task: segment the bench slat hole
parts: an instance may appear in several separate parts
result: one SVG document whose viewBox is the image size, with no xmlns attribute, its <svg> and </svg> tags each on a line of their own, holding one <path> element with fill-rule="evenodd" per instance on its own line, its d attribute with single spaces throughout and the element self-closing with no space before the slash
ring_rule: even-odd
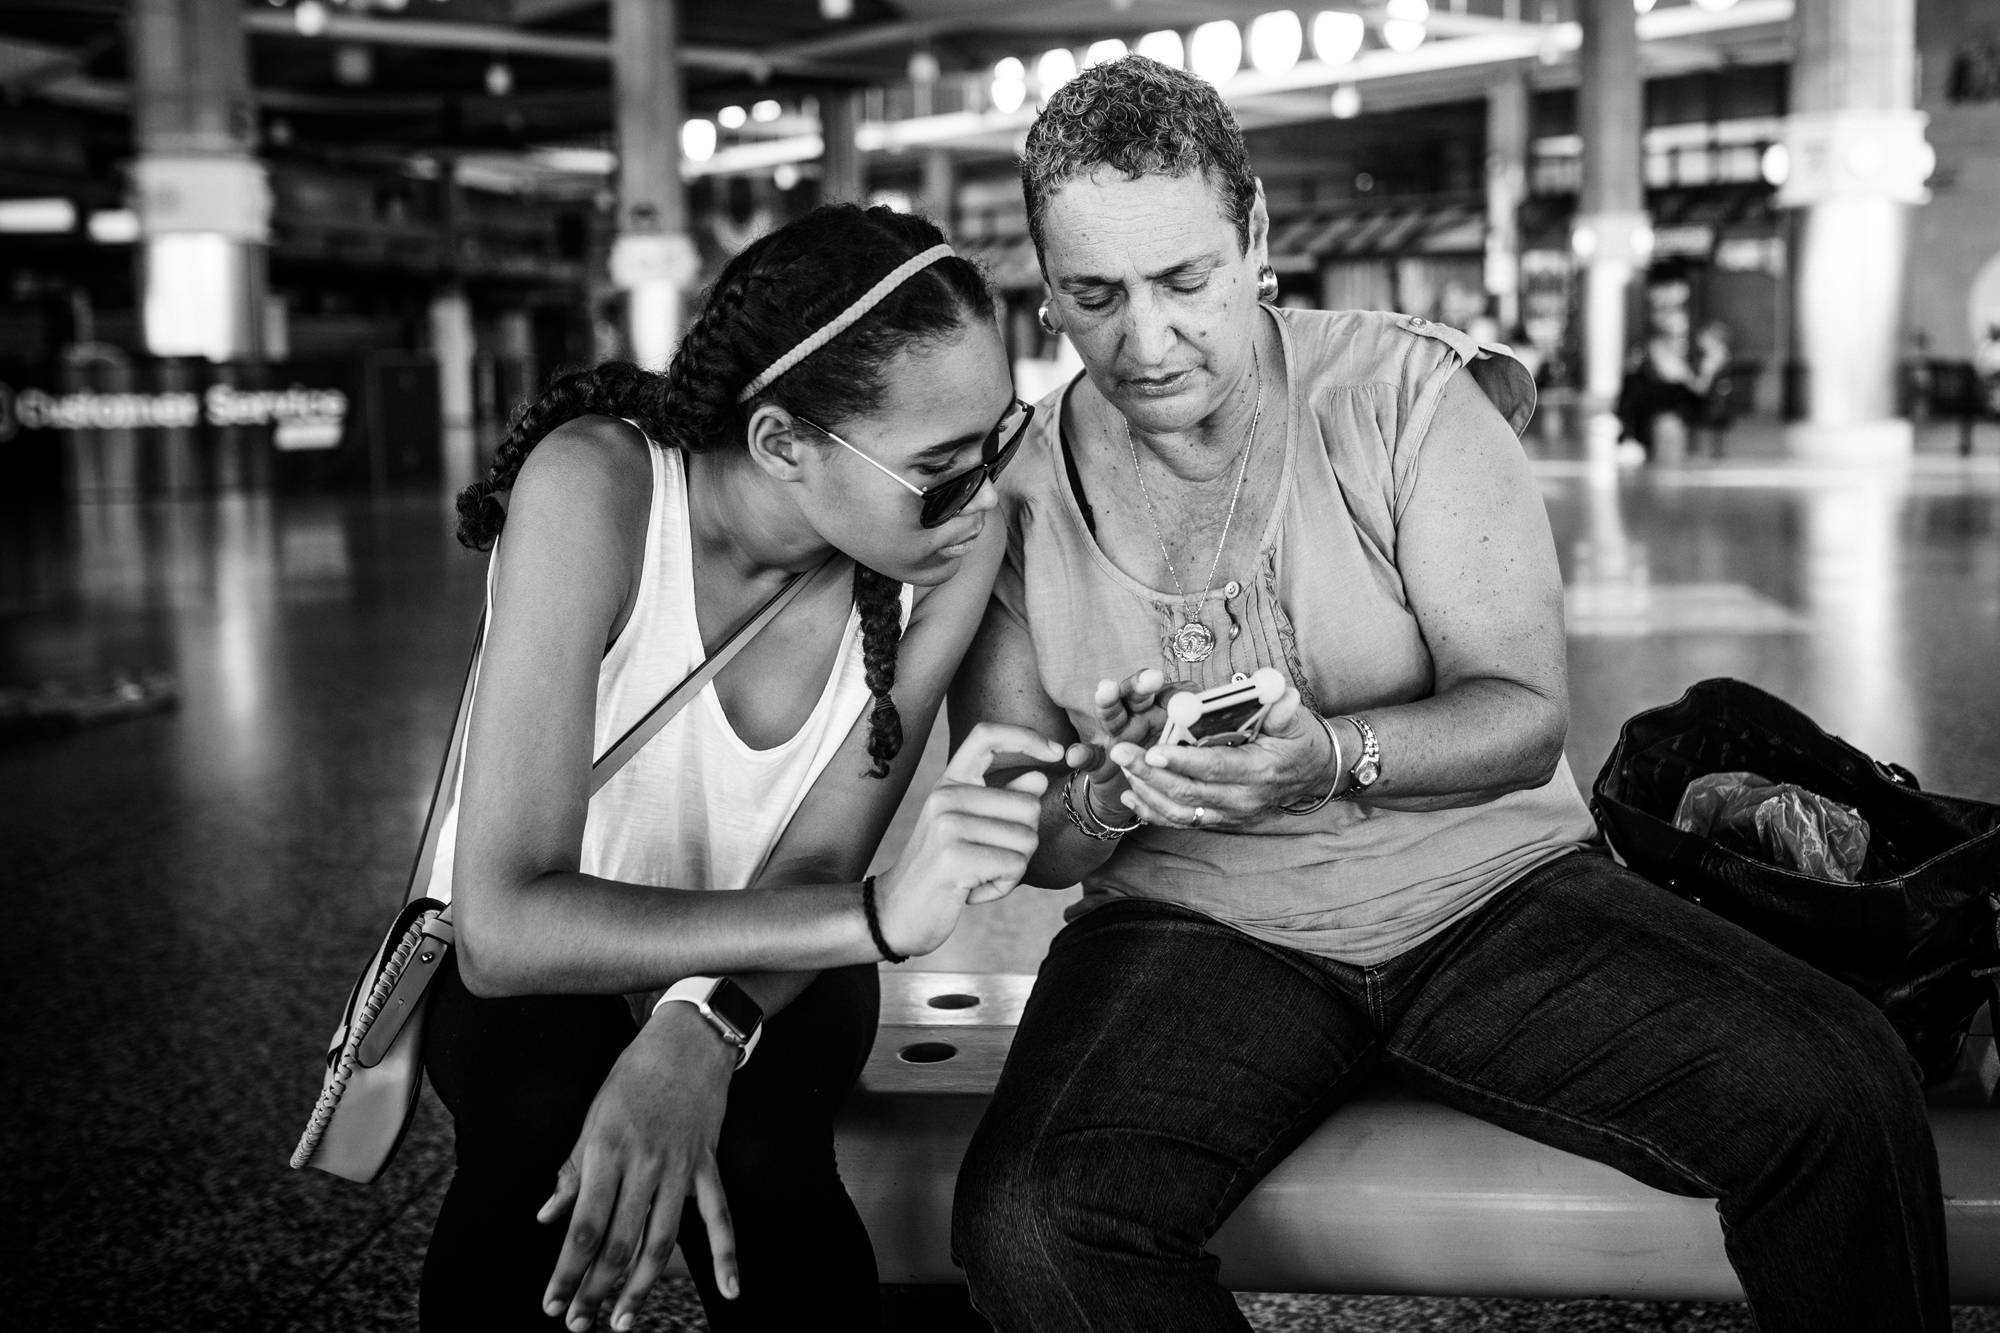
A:
<svg viewBox="0 0 2000 1333">
<path fill-rule="evenodd" d="M 951 1060 L 957 1056 L 959 1048 L 947 1042 L 920 1042 L 902 1048 L 898 1053 L 898 1058 L 905 1063 L 916 1064 L 933 1064 Z"/>
<path fill-rule="evenodd" d="M 945 993 L 930 997 L 926 1002 L 930 1008 L 945 1010 L 959 1010 L 977 1007 L 982 1002 L 980 996 L 964 993 Z"/>
</svg>

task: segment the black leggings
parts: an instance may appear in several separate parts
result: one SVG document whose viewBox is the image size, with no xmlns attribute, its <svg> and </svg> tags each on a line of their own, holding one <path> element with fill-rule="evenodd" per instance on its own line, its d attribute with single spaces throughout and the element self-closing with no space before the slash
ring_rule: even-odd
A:
<svg viewBox="0 0 2000 1333">
<path fill-rule="evenodd" d="M 456 1169 L 432 1236 L 422 1280 L 419 1320 L 426 1333 L 562 1329 L 539 1306 L 564 1240 L 567 1218 L 546 1226 L 536 1221 L 600 1086 L 636 1029 L 627 1003 L 620 997 L 564 996 L 480 1000 L 464 989 L 454 958 L 435 981 L 427 1020 L 425 1069 L 456 1122 Z M 874 1328 L 879 1318 L 877 1274 L 870 1240 L 837 1172 L 831 1123 L 872 1047 L 880 997 L 876 970 L 864 965 L 823 972 L 794 1002 L 768 1022 L 755 1056 L 733 1079 L 718 1147 L 718 1163 L 736 1232 L 742 1295 L 728 1302 L 717 1293 L 704 1226 L 690 1199 L 678 1239 L 713 1330 L 792 1330 L 815 1327 Z"/>
</svg>

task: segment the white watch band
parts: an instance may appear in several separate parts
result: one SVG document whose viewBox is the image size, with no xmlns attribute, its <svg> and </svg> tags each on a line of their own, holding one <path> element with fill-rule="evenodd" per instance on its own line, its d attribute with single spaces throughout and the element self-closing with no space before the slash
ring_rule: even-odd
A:
<svg viewBox="0 0 2000 1333">
<path fill-rule="evenodd" d="M 690 976 L 681 980 L 665 991 L 655 1005 L 652 1012 L 656 1015 L 660 1008 L 671 1002 L 684 1002 L 692 1005 L 715 1027 L 716 1021 L 707 1003 L 707 998 L 721 978 L 705 976 Z M 760 1042 L 763 1027 L 761 1021 L 739 1049 L 735 1069 L 742 1069 Z"/>
</svg>

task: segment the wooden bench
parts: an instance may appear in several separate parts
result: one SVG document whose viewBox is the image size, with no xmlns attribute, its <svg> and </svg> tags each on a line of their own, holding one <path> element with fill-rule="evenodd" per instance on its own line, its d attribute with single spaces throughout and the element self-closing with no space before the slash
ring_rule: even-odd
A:
<svg viewBox="0 0 2000 1333">
<path fill-rule="evenodd" d="M 1330 1293 L 1741 1301 L 1712 1202 L 1658 1192 L 1604 1165 L 1546 1147 L 1405 1091 L 1381 1077 L 1333 1115 L 1250 1195 L 1212 1242 L 1225 1284 L 1236 1290 Z M 880 1034 L 860 1085 L 837 1125 L 840 1170 L 872 1236 L 884 1283 L 953 1285 L 964 1280 L 949 1258 L 951 1200 L 959 1162 L 999 1073 L 1033 979 L 1029 976 L 884 971 Z M 1933 1105 L 1932 1118 L 1946 1193 L 1953 1300 L 1962 1304 L 2000 1303 L 2000 1112 L 1976 1105 Z M 1959 1077 L 1932 1100 L 1985 1103 L 2000 1069 L 1990 1034 L 1971 1041 Z"/>
</svg>

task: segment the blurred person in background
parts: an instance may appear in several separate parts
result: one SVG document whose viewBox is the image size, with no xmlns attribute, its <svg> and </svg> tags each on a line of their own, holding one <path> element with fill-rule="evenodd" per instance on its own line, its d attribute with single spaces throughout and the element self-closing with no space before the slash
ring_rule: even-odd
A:
<svg viewBox="0 0 2000 1333">
<path fill-rule="evenodd" d="M 1729 1258 L 1766 1333 L 1949 1329 L 1943 1205 L 1924 1101 L 1903 1045 L 1880 1013 L 1852 989 L 1612 862 L 1563 758 L 1568 716 L 1562 584 L 1541 494 L 1517 439 L 1534 406 L 1526 370 L 1456 331 L 1411 316 L 1269 309 L 1266 208 L 1235 119 L 1209 83 L 1130 56 L 1086 70 L 1056 92 L 1030 131 L 1021 165 L 1028 217 L 1050 293 L 1046 318 L 1071 336 L 1086 371 L 1044 402 L 1001 491 L 1010 545 L 984 625 L 952 690 L 952 718 L 1009 722 L 1071 743 L 1074 772 L 1048 791 L 1028 883 L 1086 890 L 1044 961 L 957 1186 L 952 1240 L 976 1305 L 1002 1333 L 1248 1329 L 1205 1246 L 1246 1194 L 1379 1065 L 1449 1105 L 1679 1194 L 1717 1199 Z M 1257 738 L 1233 747 L 1160 746 L 1168 690 L 1218 686 L 1267 667 L 1290 681 Z"/>
<path fill-rule="evenodd" d="M 1713 457 L 1723 457 L 1727 434 L 1734 422 L 1749 406 L 1745 400 L 1750 386 L 1734 364 L 1733 341 L 1728 325 L 1721 320 L 1710 320 L 1695 334 L 1693 389 L 1697 396 L 1697 412 L 1694 420 L 1696 453 L 1704 434 Z"/>
<path fill-rule="evenodd" d="M 1621 428 L 1621 441 L 1638 445 L 1643 460 L 1654 455 L 1658 418 L 1673 415 L 1685 428 L 1699 421 L 1705 387 L 1690 334 L 1692 321 L 1688 309 L 1690 289 L 1686 281 L 1677 277 L 1652 281 L 1646 287 L 1647 333 L 1645 342 L 1629 352 L 1616 410 Z"/>
<path fill-rule="evenodd" d="M 932 792 L 902 857 L 877 880 L 863 875 L 917 764 L 945 689 L 978 623 L 1005 543 L 992 481 L 1025 427 L 983 277 L 929 223 L 882 208 L 824 207 L 752 244 L 725 266 L 664 375 L 619 362 L 563 377 L 517 415 L 486 478 L 460 496 L 460 541 L 492 551 L 487 637 L 470 721 L 461 800 L 441 839 L 435 895 L 453 900 L 458 942 L 427 1015 L 427 1072 L 456 1121 L 456 1171 L 435 1228 L 422 1281 L 425 1330 L 589 1329 L 602 1309 L 627 1329 L 679 1240 L 714 1330 L 872 1326 L 879 1314 L 871 1244 L 836 1172 L 831 1119 L 865 1062 L 876 1029 L 878 962 L 936 949 L 964 906 L 1010 890 L 1034 845 L 1041 773 L 990 789 L 979 779 L 993 747 L 1059 762 L 1061 749 L 1017 729 L 979 733 Z M 795 575 L 822 572 L 593 799 L 587 795 L 590 764 Z"/>
</svg>

